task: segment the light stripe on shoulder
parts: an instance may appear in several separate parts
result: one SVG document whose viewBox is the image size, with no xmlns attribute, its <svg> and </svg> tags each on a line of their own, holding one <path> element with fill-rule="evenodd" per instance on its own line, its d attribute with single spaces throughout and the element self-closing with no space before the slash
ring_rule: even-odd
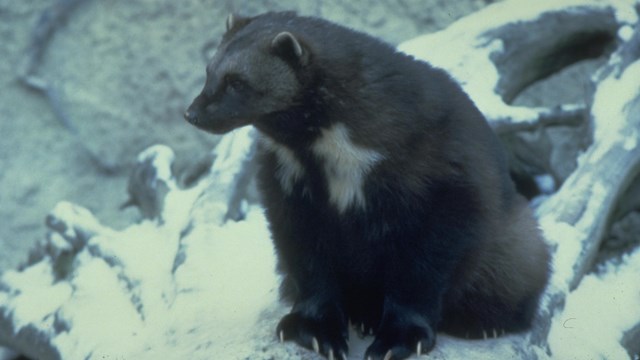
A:
<svg viewBox="0 0 640 360">
<path fill-rule="evenodd" d="M 304 176 L 304 168 L 297 158 L 292 150 L 283 145 L 282 146 L 266 136 L 261 136 L 260 138 L 266 150 L 275 154 L 277 161 L 277 167 L 275 175 L 285 193 L 288 195 L 292 194 L 294 184 Z"/>
<path fill-rule="evenodd" d="M 326 178 L 329 195 L 329 202 L 336 207 L 339 212 L 343 213 L 353 205 L 363 209 L 367 206 L 363 187 L 366 177 L 374 166 L 384 157 L 376 151 L 354 144 L 350 137 L 348 128 L 344 124 L 338 123 L 327 129 L 323 129 L 320 136 L 312 145 L 312 150 L 322 163 Z"/>
</svg>

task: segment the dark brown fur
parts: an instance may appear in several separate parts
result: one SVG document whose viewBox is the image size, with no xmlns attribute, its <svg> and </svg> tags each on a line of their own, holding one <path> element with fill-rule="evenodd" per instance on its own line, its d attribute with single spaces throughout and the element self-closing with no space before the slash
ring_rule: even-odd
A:
<svg viewBox="0 0 640 360">
<path fill-rule="evenodd" d="M 244 125 L 255 125 L 261 135 L 259 184 L 284 278 L 285 296 L 293 300 L 293 309 L 277 326 L 278 335 L 329 356 L 339 357 L 347 353 L 347 320 L 376 335 L 365 356 L 375 360 L 391 354 L 393 359 L 402 359 L 417 351 L 427 352 L 434 346 L 437 329 L 472 338 L 507 331 L 522 331 L 529 327 L 548 277 L 548 252 L 525 200 L 517 194 L 508 173 L 500 143 L 468 96 L 444 72 L 414 59 L 373 38 L 320 19 L 299 17 L 291 13 L 273 13 L 233 21 L 208 69 L 207 83 L 185 115 L 188 121 L 206 131 L 220 134 Z"/>
</svg>

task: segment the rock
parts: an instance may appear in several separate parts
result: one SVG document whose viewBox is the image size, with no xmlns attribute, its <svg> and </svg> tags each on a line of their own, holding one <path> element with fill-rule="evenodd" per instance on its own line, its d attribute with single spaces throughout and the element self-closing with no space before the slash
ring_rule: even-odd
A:
<svg viewBox="0 0 640 360">
<path fill-rule="evenodd" d="M 65 202 L 59 204 L 48 217 L 49 235 L 33 252 L 29 262 L 20 270 L 5 272 L 0 283 L 0 343 L 8 343 L 16 350 L 32 358 L 51 359 L 99 358 L 103 356 L 143 359 L 148 358 L 209 358 L 214 355 L 227 359 L 249 355 L 263 346 L 266 327 L 260 327 L 257 322 L 279 312 L 281 308 L 276 300 L 278 284 L 271 241 L 261 209 L 254 207 L 248 210 L 246 222 L 220 225 L 226 210 L 226 202 L 212 203 L 199 201 L 214 185 L 229 184 L 233 171 L 213 172 L 206 182 L 188 190 L 179 190 L 166 172 L 166 161 L 145 162 L 150 174 L 154 174 L 166 184 L 161 215 L 164 221 L 148 218 L 119 232 L 102 226 L 87 209 Z M 198 204 L 206 206 L 209 222 L 199 215 Z M 141 155 L 158 154 L 158 147 L 146 151 Z"/>
</svg>

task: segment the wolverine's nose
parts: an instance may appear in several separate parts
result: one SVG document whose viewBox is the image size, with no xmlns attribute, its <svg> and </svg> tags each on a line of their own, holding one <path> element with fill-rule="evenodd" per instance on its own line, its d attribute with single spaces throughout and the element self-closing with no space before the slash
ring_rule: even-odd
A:
<svg viewBox="0 0 640 360">
<path fill-rule="evenodd" d="M 196 112 L 190 109 L 189 108 L 186 112 L 185 110 L 184 116 L 185 120 L 192 124 L 193 124 L 197 123 L 198 117 Z"/>
</svg>

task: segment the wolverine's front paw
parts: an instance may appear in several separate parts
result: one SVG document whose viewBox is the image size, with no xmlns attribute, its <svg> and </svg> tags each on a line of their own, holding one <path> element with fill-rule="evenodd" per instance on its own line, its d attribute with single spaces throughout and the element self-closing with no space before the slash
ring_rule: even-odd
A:
<svg viewBox="0 0 640 360">
<path fill-rule="evenodd" d="M 372 345 L 370 345 L 365 354 L 365 360 L 397 360 L 406 359 L 414 353 L 418 355 L 425 354 L 431 350 L 435 345 L 435 334 L 431 326 L 425 323 L 402 323 L 398 322 L 393 324 L 383 324 L 379 330 Z"/>
<path fill-rule="evenodd" d="M 294 312 L 283 317 L 277 328 L 277 333 L 281 342 L 288 340 L 292 340 L 305 347 L 325 356 L 331 360 L 347 360 L 348 347 L 347 343 L 348 337 L 347 329 L 340 317 L 323 315 L 322 317 L 315 318 L 304 316 L 299 312 Z"/>
</svg>

